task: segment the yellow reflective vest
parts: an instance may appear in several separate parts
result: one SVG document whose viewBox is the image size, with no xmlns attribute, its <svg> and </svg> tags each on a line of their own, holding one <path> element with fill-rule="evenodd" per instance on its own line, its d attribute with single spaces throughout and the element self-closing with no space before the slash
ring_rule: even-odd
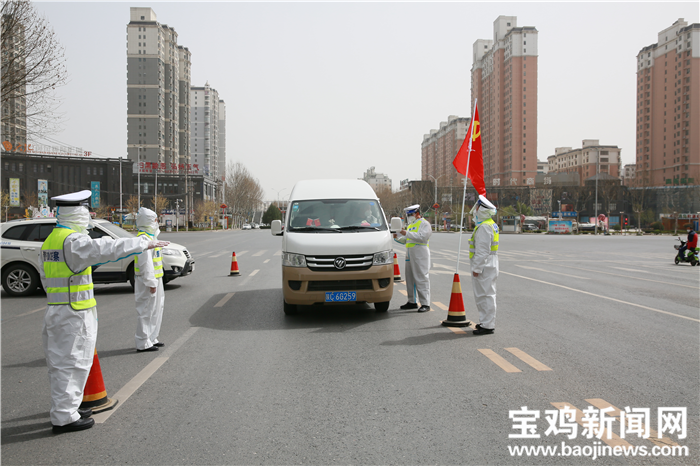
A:
<svg viewBox="0 0 700 466">
<path fill-rule="evenodd" d="M 65 262 L 64 251 L 64 243 L 68 236 L 78 232 L 64 227 L 56 227 L 43 243 L 41 250 L 44 272 L 46 279 L 46 291 L 49 305 L 64 305 L 69 304 L 73 310 L 81 311 L 97 306 L 94 297 L 94 289 L 90 266 L 80 272 L 73 272 Z"/>
<path fill-rule="evenodd" d="M 154 269 L 155 275 L 155 279 L 163 277 L 162 252 L 162 248 L 154 248 L 153 251 L 153 260 L 152 258 Z M 140 271 L 138 263 L 138 259 L 139 255 L 137 255 L 134 262 L 134 270 L 137 275 Z M 139 236 L 146 235 L 149 239 L 153 239 L 152 235 L 142 231 L 136 235 Z"/>
<path fill-rule="evenodd" d="M 424 243 L 414 241 L 407 236 L 406 237 L 406 247 L 409 248 L 419 245 L 429 247 L 429 241 Z M 423 220 L 422 217 L 407 227 L 407 232 L 416 232 L 418 231 Z"/>
<path fill-rule="evenodd" d="M 499 230 L 497 224 L 490 218 L 476 226 L 469 242 L 470 253 L 469 254 L 469 258 L 472 259 L 475 253 L 475 235 L 478 229 L 479 228 L 484 225 L 489 225 L 493 228 L 494 234 L 493 240 L 490 247 L 490 254 L 493 255 L 497 254 L 498 249 L 499 245 Z"/>
</svg>

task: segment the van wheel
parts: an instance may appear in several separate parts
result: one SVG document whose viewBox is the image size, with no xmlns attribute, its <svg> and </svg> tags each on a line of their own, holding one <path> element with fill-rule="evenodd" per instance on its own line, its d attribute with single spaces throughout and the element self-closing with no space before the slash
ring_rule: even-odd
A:
<svg viewBox="0 0 700 466">
<path fill-rule="evenodd" d="M 390 305 L 390 301 L 386 301 L 388 302 L 375 302 L 374 305 L 376 311 L 379 312 L 387 312 Z"/>
<path fill-rule="evenodd" d="M 135 277 L 134 268 L 134 263 L 132 262 L 127 269 L 127 278 L 132 288 L 133 290 L 134 288 Z"/>
<path fill-rule="evenodd" d="M 287 315 L 296 315 L 298 311 L 298 309 L 297 305 L 289 304 L 285 301 L 283 301 L 284 313 Z"/>
<path fill-rule="evenodd" d="M 26 296 L 32 294 L 37 288 L 40 282 L 38 273 L 29 265 L 19 263 L 6 266 L 2 273 L 2 286 L 8 295 L 13 296 Z"/>
</svg>

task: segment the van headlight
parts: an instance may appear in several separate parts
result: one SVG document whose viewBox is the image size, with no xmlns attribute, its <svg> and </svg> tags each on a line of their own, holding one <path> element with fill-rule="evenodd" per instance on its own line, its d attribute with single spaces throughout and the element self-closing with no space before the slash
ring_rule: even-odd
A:
<svg viewBox="0 0 700 466">
<path fill-rule="evenodd" d="M 162 250 L 162 254 L 165 255 L 170 255 L 177 256 L 181 255 L 180 251 L 176 249 L 168 248 L 163 248 Z"/>
<path fill-rule="evenodd" d="M 387 251 L 384 251 L 374 254 L 373 265 L 384 265 L 393 263 L 393 253 L 392 249 Z"/>
<path fill-rule="evenodd" d="M 306 267 L 305 256 L 300 254 L 288 253 L 282 253 L 282 265 L 290 267 Z"/>
</svg>

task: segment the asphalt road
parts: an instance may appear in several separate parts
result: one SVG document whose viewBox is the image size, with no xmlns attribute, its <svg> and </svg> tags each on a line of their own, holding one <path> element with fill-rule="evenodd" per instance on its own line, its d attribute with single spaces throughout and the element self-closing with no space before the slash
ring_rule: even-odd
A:
<svg viewBox="0 0 700 466">
<path fill-rule="evenodd" d="M 444 327 L 457 261 L 458 234 L 435 234 L 431 240 L 433 267 L 431 271 L 432 312 L 422 314 L 398 310 L 405 299 L 405 282 L 397 283 L 389 313 L 376 313 L 371 305 L 304 308 L 298 316 L 285 316 L 282 310 L 280 240 L 263 230 L 165 234 L 161 237 L 186 245 L 196 259 L 195 273 L 166 285 L 166 307 L 160 339 L 167 345 L 158 352 L 137 354 L 134 349 L 135 314 L 133 292 L 128 285 L 97 286 L 99 325 L 97 349 L 109 397 L 120 399 L 117 409 L 94 417 L 98 424 L 88 431 L 59 435 L 50 433 L 48 378 L 40 339 L 46 296 L 14 298 L 2 293 L 2 464 L 590 464 L 594 449 L 617 445 L 633 447 L 687 447 L 689 456 L 606 456 L 596 461 L 603 464 L 700 464 L 700 401 L 700 267 L 674 266 L 673 237 L 501 235 L 496 334 L 476 337 L 469 331 Z M 581 424 L 575 437 L 549 432 L 546 418 L 565 405 L 582 410 L 593 407 L 648 408 L 651 430 L 671 430 L 671 424 L 658 429 L 658 408 L 686 407 L 686 439 L 677 431 L 644 439 L 629 431 L 624 439 L 586 438 Z M 478 319 L 472 295 L 465 234 L 459 269 L 467 319 Z M 508 449 L 516 446 L 551 446 L 559 449 L 554 456 L 519 456 Z M 517 428 L 521 416 L 529 416 L 539 438 L 508 438 L 524 431 Z M 241 276 L 229 277 L 232 251 L 237 253 Z M 620 421 L 615 419 L 611 431 L 620 436 Z M 404 249 L 397 245 L 402 274 Z M 562 447 L 582 449 L 581 457 Z"/>
</svg>

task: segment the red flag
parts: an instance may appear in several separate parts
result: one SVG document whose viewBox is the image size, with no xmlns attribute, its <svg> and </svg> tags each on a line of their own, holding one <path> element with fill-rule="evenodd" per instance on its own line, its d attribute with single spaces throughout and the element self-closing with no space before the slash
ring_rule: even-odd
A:
<svg viewBox="0 0 700 466">
<path fill-rule="evenodd" d="M 474 117 L 472 120 L 468 129 L 466 137 L 453 162 L 454 166 L 459 173 L 468 177 L 479 194 L 486 195 L 486 191 L 485 187 L 481 133 L 481 127 L 479 119 L 478 108 L 475 103 Z M 468 155 L 471 148 L 471 156 Z"/>
</svg>

